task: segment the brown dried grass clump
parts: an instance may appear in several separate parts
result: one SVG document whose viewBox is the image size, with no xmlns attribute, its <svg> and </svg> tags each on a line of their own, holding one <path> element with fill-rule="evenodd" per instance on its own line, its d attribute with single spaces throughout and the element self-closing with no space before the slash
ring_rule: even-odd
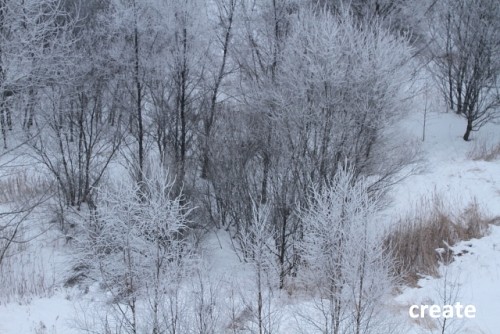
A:
<svg viewBox="0 0 500 334">
<path fill-rule="evenodd" d="M 386 248 L 394 262 L 395 274 L 408 284 L 415 286 L 419 278 L 426 275 L 438 276 L 439 263 L 447 264 L 453 261 L 453 252 L 450 248 L 458 242 L 482 237 L 488 233 L 490 224 L 494 220 L 488 220 L 481 211 L 475 198 L 465 209 L 455 215 L 449 212 L 450 208 L 446 206 L 442 199 L 439 195 L 434 194 L 430 200 L 423 200 L 417 207 L 413 215 L 408 215 L 401 219 L 384 240 Z"/>
<path fill-rule="evenodd" d="M 472 160 L 477 161 L 481 160 L 489 162 L 496 160 L 500 157 L 500 143 L 492 144 L 484 140 L 478 140 L 480 141 L 474 142 L 473 146 L 467 153 L 467 158 Z"/>
<path fill-rule="evenodd" d="M 23 170 L 4 177 L 0 179 L 0 203 L 12 203 L 30 201 L 34 198 L 46 195 L 48 193 L 52 186 L 51 182 L 44 177 L 35 175 L 31 176 L 27 172 Z"/>
</svg>

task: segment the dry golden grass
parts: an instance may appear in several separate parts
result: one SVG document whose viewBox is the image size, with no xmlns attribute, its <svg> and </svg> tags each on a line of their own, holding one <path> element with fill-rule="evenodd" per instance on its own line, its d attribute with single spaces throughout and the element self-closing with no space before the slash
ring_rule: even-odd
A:
<svg viewBox="0 0 500 334">
<path fill-rule="evenodd" d="M 449 264 L 453 259 L 453 252 L 450 247 L 461 241 L 482 237 L 488 233 L 490 224 L 493 220 L 487 219 L 480 209 L 478 203 L 474 200 L 464 209 L 456 215 L 451 214 L 439 195 L 434 194 L 430 200 L 422 201 L 413 215 L 409 215 L 401 219 L 391 232 L 387 236 L 384 241 L 386 247 L 393 259 L 396 274 L 404 280 L 407 284 L 415 286 L 421 275 L 438 276 L 439 263 Z"/>
<path fill-rule="evenodd" d="M 500 157 L 500 143 L 492 144 L 487 142 L 483 140 L 478 140 L 480 141 L 474 142 L 473 146 L 467 153 L 467 158 L 475 161 L 482 160 L 490 162 L 496 160 Z"/>
<path fill-rule="evenodd" d="M 30 176 L 27 172 L 23 170 L 0 179 L 0 203 L 10 203 L 23 202 L 27 199 L 32 199 L 47 194 L 51 187 L 51 183 L 47 179 L 40 176 Z"/>
</svg>

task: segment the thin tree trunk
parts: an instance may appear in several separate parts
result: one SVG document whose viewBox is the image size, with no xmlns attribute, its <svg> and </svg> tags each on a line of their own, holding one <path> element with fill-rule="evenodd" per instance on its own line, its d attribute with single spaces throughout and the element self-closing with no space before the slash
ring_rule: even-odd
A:
<svg viewBox="0 0 500 334">
<path fill-rule="evenodd" d="M 449 103 L 450 109 L 453 110 L 455 106 L 454 104 L 453 91 L 453 82 L 452 78 L 453 72 L 452 73 L 453 65 L 453 56 L 451 42 L 451 15 L 449 12 L 447 15 L 447 40 L 446 45 L 448 68 L 448 73 Z"/>
<path fill-rule="evenodd" d="M 2 102 L 0 102 L 0 124 L 2 136 L 4 144 L 4 149 L 7 149 L 7 137 L 6 132 L 7 128 L 5 112 L 4 103 Z"/>
<path fill-rule="evenodd" d="M 287 244 L 287 237 L 286 233 L 287 229 L 288 221 L 289 210 L 285 208 L 282 210 L 283 218 L 280 235 L 279 256 L 280 273 L 279 276 L 279 288 L 282 289 L 284 288 L 284 283 L 287 272 L 285 268 L 285 259 Z"/>
<path fill-rule="evenodd" d="M 469 141 L 470 139 L 470 135 L 473 129 L 472 123 L 472 119 L 470 117 L 467 121 L 467 125 L 465 134 L 464 134 L 463 138 L 465 141 Z"/>
<path fill-rule="evenodd" d="M 139 166 L 138 175 L 138 182 L 142 184 L 144 161 L 144 146 L 143 142 L 144 138 L 144 134 L 142 114 L 142 86 L 140 81 L 139 72 L 140 68 L 139 59 L 139 37 L 137 17 L 137 11 L 136 2 L 134 1 L 134 44 L 135 61 L 134 72 L 135 70 L 134 77 L 136 88 L 136 103 L 137 121 L 138 127 L 137 131 L 138 147 L 138 168 Z"/>
<path fill-rule="evenodd" d="M 223 49 L 222 61 L 216 81 L 212 92 L 210 108 L 210 112 L 207 120 L 205 120 L 205 128 L 204 139 L 201 177 L 204 179 L 208 179 L 210 158 L 209 154 L 211 130 L 213 126 L 215 119 L 217 97 L 218 95 L 220 86 L 225 75 L 226 75 L 225 70 L 229 49 L 229 45 L 231 38 L 231 33 L 234 13 L 235 5 L 235 1 L 231 1 L 227 19 L 228 23 L 224 36 Z"/>
</svg>

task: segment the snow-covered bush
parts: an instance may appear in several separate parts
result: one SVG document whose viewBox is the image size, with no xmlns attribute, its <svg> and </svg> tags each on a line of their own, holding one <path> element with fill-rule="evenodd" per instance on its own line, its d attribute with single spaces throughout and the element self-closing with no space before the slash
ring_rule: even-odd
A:
<svg viewBox="0 0 500 334">
<path fill-rule="evenodd" d="M 139 184 L 126 180 L 116 182 L 108 187 L 98 189 L 98 206 L 79 241 L 80 250 L 84 256 L 82 260 L 91 270 L 93 277 L 99 282 L 110 298 L 110 302 L 121 312 L 115 313 L 122 317 L 119 322 L 126 323 L 126 332 L 134 333 L 140 328 L 149 328 L 155 333 L 159 333 L 160 328 L 176 331 L 178 316 L 180 311 L 177 298 L 180 292 L 179 284 L 185 273 L 190 256 L 191 248 L 185 237 L 188 229 L 188 217 L 190 210 L 181 197 L 172 197 L 172 183 L 167 174 L 159 167 L 153 167 L 151 173 L 143 176 L 143 182 Z M 146 310 L 139 311 L 139 305 Z"/>
<path fill-rule="evenodd" d="M 356 180 L 354 170 L 345 164 L 336 174 L 331 183 L 313 188 L 312 195 L 307 209 L 301 212 L 303 223 L 303 240 L 301 244 L 303 265 L 299 273 L 304 285 L 313 291 L 315 298 L 315 305 L 321 317 L 314 319 L 313 315 L 307 315 L 309 322 L 314 322 L 317 329 L 324 333 L 375 333 L 380 328 L 384 306 L 381 301 L 391 290 L 395 281 L 391 274 L 391 260 L 385 253 L 373 219 L 378 208 L 376 199 L 371 197 L 368 192 L 368 183 L 362 178 Z"/>
<path fill-rule="evenodd" d="M 250 263 L 253 272 L 250 289 L 254 297 L 245 303 L 249 312 L 249 317 L 252 323 L 249 325 L 259 333 L 274 333 L 276 312 L 271 304 L 272 292 L 279 287 L 279 266 L 276 255 L 273 251 L 276 235 L 270 221 L 270 206 L 266 205 L 259 205 L 253 201 L 252 206 L 252 220 L 244 231 L 241 233 L 239 243 L 246 262 Z"/>
</svg>

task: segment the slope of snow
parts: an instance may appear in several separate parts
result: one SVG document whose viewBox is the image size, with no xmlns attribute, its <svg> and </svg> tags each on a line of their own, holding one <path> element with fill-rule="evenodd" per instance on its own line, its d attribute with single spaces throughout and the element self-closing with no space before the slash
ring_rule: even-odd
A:
<svg viewBox="0 0 500 334">
<path fill-rule="evenodd" d="M 488 162 L 480 160 L 474 161 L 467 156 L 469 152 L 482 144 L 491 145 L 500 143 L 500 125 L 489 124 L 479 131 L 474 133 L 472 141 L 466 143 L 462 138 L 466 123 L 464 119 L 452 113 L 432 113 L 427 115 L 426 128 L 426 138 L 421 144 L 422 154 L 421 172 L 406 179 L 391 190 L 391 197 L 393 201 L 390 211 L 395 214 L 402 213 L 423 197 L 429 197 L 434 192 L 444 196 L 451 203 L 464 207 L 475 197 L 484 211 L 493 216 L 500 216 L 500 160 Z M 421 140 L 423 123 L 423 116 L 419 114 L 413 114 L 401 124 L 404 132 L 409 133 Z"/>
<path fill-rule="evenodd" d="M 410 176 L 395 186 L 391 191 L 392 204 L 386 209 L 385 215 L 389 221 L 394 221 L 406 212 L 422 198 L 437 193 L 458 209 L 462 209 L 475 197 L 481 208 L 491 217 L 500 216 L 500 159 L 492 161 L 472 160 L 468 157 L 468 152 L 482 143 L 492 144 L 500 142 L 500 125 L 490 124 L 474 135 L 472 142 L 464 142 L 461 138 L 465 129 L 465 121 L 452 113 L 431 113 L 427 115 L 425 141 L 421 142 L 422 158 L 420 173 Z M 477 310 L 476 318 L 453 322 L 450 326 L 459 328 L 466 333 L 495 333 L 500 321 L 497 317 L 500 309 L 500 290 L 497 283 L 500 279 L 500 227 L 493 226 L 491 234 L 481 239 L 462 242 L 454 247 L 456 253 L 461 254 L 451 265 L 442 268 L 442 277 L 422 279 L 419 283 L 420 288 L 406 288 L 394 301 L 394 315 L 408 323 L 414 333 L 432 332 L 408 317 L 408 309 L 411 304 L 442 304 L 442 287 L 450 287 L 458 293 L 454 299 L 462 304 L 474 304 Z M 0 306 L 0 334 L 49 333 L 77 333 L 75 326 L 79 303 L 98 307 L 95 301 L 99 299 L 95 291 L 84 297 L 78 293 L 60 288 L 50 298 L 34 298 L 28 305 L 11 302 Z M 238 288 L 241 299 L 253 292 L 246 290 L 252 283 L 252 272 L 247 264 L 242 264 L 234 253 L 230 238 L 226 232 L 221 231 L 211 235 L 204 241 L 203 256 L 206 268 L 216 277 L 221 277 L 227 286 L 222 285 L 219 292 L 223 294 Z M 297 330 L 297 310 L 305 312 L 312 306 L 295 295 L 293 299 L 284 294 L 274 296 L 272 308 L 276 310 L 277 332 L 290 333 Z M 400 123 L 401 131 L 421 141 L 423 125 L 423 114 L 414 113 Z M 63 256 L 51 256 L 59 262 L 46 268 L 57 268 L 56 276 L 64 271 Z"/>
<path fill-rule="evenodd" d="M 481 160 L 470 160 L 469 152 L 482 145 L 492 145 L 500 143 L 500 125 L 490 124 L 474 134 L 472 142 L 465 142 L 461 138 L 465 129 L 465 120 L 451 113 L 432 114 L 427 117 L 426 138 L 422 145 L 424 155 L 423 172 L 411 176 L 396 186 L 391 193 L 394 203 L 388 210 L 395 218 L 404 213 L 422 197 L 430 198 L 435 192 L 457 210 L 462 210 L 474 197 L 486 215 L 493 218 L 500 216 L 500 158 L 489 162 Z M 442 332 L 438 328 L 430 329 L 425 326 L 432 326 L 430 321 L 419 322 L 411 320 L 408 314 L 409 306 L 413 304 L 439 305 L 452 304 L 459 302 L 463 305 L 474 304 L 477 310 L 475 319 L 452 320 L 449 324 L 448 332 L 475 333 L 498 333 L 500 305 L 500 290 L 498 286 L 500 279 L 500 227 L 492 226 L 490 235 L 480 239 L 461 242 L 453 248 L 456 254 L 461 254 L 449 266 L 441 267 L 441 278 L 426 278 L 419 281 L 420 288 L 407 288 L 396 299 L 402 316 L 410 321 L 413 325 L 415 333 L 430 332 Z M 413 115 L 402 124 L 405 131 L 421 137 L 423 122 L 423 115 Z M 455 296 L 446 301 L 442 298 L 446 290 Z"/>
<path fill-rule="evenodd" d="M 73 325 L 75 310 L 73 303 L 64 297 L 63 293 L 59 293 L 50 298 L 41 298 L 33 300 L 29 305 L 20 305 L 16 303 L 12 303 L 5 305 L 0 305 L 0 333 L 4 334 L 43 333 L 62 333 L 69 334 L 78 333 Z"/>
<path fill-rule="evenodd" d="M 450 324 L 450 331 L 458 329 L 464 333 L 498 333 L 500 304 L 500 290 L 498 286 L 500 279 L 500 227 L 493 225 L 491 234 L 483 238 L 462 242 L 453 247 L 456 254 L 463 254 L 455 257 L 455 261 L 446 267 L 441 267 L 441 278 L 426 278 L 419 281 L 420 288 L 407 288 L 396 299 L 404 316 L 409 318 L 408 313 L 410 305 L 431 304 L 442 305 L 459 303 L 463 305 L 474 305 L 477 311 L 475 319 L 455 319 Z M 443 297 L 446 288 L 451 292 L 452 297 L 446 301 Z M 418 333 L 419 326 L 415 326 L 415 333 Z"/>
</svg>

